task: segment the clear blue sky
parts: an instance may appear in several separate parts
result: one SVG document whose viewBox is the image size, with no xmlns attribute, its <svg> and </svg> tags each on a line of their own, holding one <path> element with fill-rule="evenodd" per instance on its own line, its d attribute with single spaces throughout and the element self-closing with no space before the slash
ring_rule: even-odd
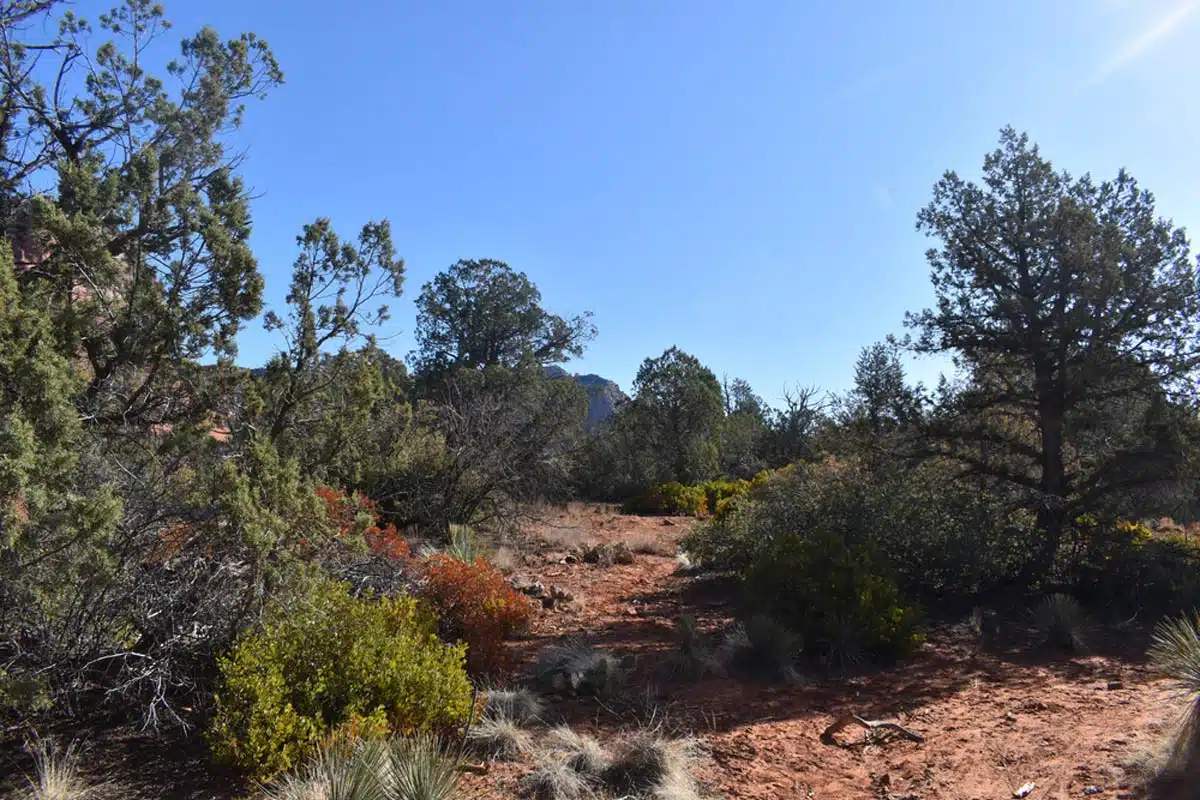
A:
<svg viewBox="0 0 1200 800">
<path fill-rule="evenodd" d="M 1200 0 L 1083 0 L 803 2 L 799 0 L 441 0 L 433 2 L 175 0 L 166 6 L 179 34 L 210 23 L 226 36 L 250 29 L 269 40 L 286 74 L 286 85 L 250 110 L 241 140 L 250 150 L 244 173 L 256 192 L 254 245 L 267 281 L 267 302 L 282 303 L 299 226 L 319 215 L 329 215 L 340 232 L 351 236 L 366 219 L 388 217 L 409 272 L 405 296 L 395 303 L 389 350 L 401 357 L 412 348 L 413 302 L 423 282 L 458 258 L 498 258 L 527 273 L 541 287 L 547 307 L 562 313 L 592 310 L 601 335 L 572 370 L 601 373 L 628 388 L 641 359 L 677 344 L 721 373 L 744 377 L 770 401 L 789 383 L 845 389 L 859 348 L 902 328 L 903 313 L 930 302 L 923 237 L 913 231 L 915 214 L 945 168 L 974 176 L 1005 123 L 1027 131 L 1060 167 L 1107 177 L 1124 165 L 1158 196 L 1160 210 L 1181 224 L 1200 224 Z M 264 362 L 275 344 L 255 323 L 242 337 L 242 362 Z M 940 364 L 917 364 L 914 374 L 930 381 Z"/>
</svg>

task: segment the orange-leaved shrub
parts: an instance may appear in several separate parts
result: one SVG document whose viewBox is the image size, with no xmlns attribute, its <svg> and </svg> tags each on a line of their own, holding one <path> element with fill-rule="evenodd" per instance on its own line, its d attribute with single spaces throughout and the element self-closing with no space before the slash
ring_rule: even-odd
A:
<svg viewBox="0 0 1200 800">
<path fill-rule="evenodd" d="M 444 632 L 447 637 L 462 640 L 467 646 L 467 669 L 474 675 L 494 674 L 505 668 L 507 661 L 503 640 L 506 636 L 527 630 L 536 610 L 530 599 L 514 590 L 506 578 L 481 557 L 472 562 L 464 562 L 443 553 L 431 555 L 425 562 L 420 594 L 434 606 L 441 616 Z"/>
<path fill-rule="evenodd" d="M 314 492 L 326 503 L 328 518 L 337 530 L 338 537 L 343 538 L 357 530 L 361 530 L 365 542 L 371 554 L 393 559 L 405 559 L 410 553 L 409 545 L 393 523 L 381 527 L 377 504 L 367 496 L 356 492 L 350 495 L 328 486 L 321 486 Z"/>
</svg>

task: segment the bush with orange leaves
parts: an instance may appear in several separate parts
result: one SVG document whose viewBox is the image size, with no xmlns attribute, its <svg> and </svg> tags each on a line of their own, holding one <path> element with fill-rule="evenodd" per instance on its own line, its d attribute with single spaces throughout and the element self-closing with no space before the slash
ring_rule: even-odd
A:
<svg viewBox="0 0 1200 800">
<path fill-rule="evenodd" d="M 439 611 L 446 637 L 459 639 L 467 644 L 467 669 L 475 676 L 492 676 L 506 668 L 508 660 L 503 643 L 505 636 L 527 630 L 533 619 L 535 608 L 529 598 L 515 591 L 504 577 L 481 557 L 472 562 L 464 562 L 439 552 L 425 561 L 420 594 Z"/>
<path fill-rule="evenodd" d="M 371 554 L 393 559 L 404 559 L 410 554 L 409 546 L 394 524 L 390 523 L 380 528 L 377 504 L 365 495 L 356 492 L 348 496 L 342 491 L 324 485 L 314 492 L 325 502 L 329 519 L 336 527 L 340 539 L 361 527 L 362 534 Z"/>
</svg>

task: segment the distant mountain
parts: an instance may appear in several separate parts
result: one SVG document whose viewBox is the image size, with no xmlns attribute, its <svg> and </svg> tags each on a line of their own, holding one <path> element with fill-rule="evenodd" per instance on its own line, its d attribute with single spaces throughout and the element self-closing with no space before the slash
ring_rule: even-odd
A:
<svg viewBox="0 0 1200 800">
<path fill-rule="evenodd" d="M 628 398 L 615 382 L 594 374 L 573 375 L 561 367 L 553 365 L 545 367 L 546 375 L 553 378 L 571 377 L 586 389 L 589 399 L 586 427 L 589 432 L 593 431 L 613 414 L 617 405 Z"/>
</svg>

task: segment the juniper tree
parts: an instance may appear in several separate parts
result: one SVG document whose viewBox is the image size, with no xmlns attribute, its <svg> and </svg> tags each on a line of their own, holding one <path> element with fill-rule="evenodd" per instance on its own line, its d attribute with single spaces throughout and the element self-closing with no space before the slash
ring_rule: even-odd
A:
<svg viewBox="0 0 1200 800">
<path fill-rule="evenodd" d="M 1198 281 L 1184 231 L 1157 214 L 1153 196 L 1124 171 L 1103 182 L 1055 170 L 1026 136 L 1007 127 L 996 150 L 985 158 L 982 184 L 948 173 L 935 185 L 932 202 L 919 213 L 917 227 L 939 242 L 928 254 L 936 305 L 907 318 L 918 333 L 918 352 L 952 353 L 970 382 L 965 392 L 951 394 L 931 431 L 938 450 L 978 473 L 1020 489 L 1045 533 L 1039 565 L 1048 567 L 1065 525 L 1081 510 L 1097 507 L 1121 493 L 1174 477 L 1186 450 L 1179 428 L 1193 416 L 1189 411 L 1200 350 L 1197 345 Z"/>
</svg>

